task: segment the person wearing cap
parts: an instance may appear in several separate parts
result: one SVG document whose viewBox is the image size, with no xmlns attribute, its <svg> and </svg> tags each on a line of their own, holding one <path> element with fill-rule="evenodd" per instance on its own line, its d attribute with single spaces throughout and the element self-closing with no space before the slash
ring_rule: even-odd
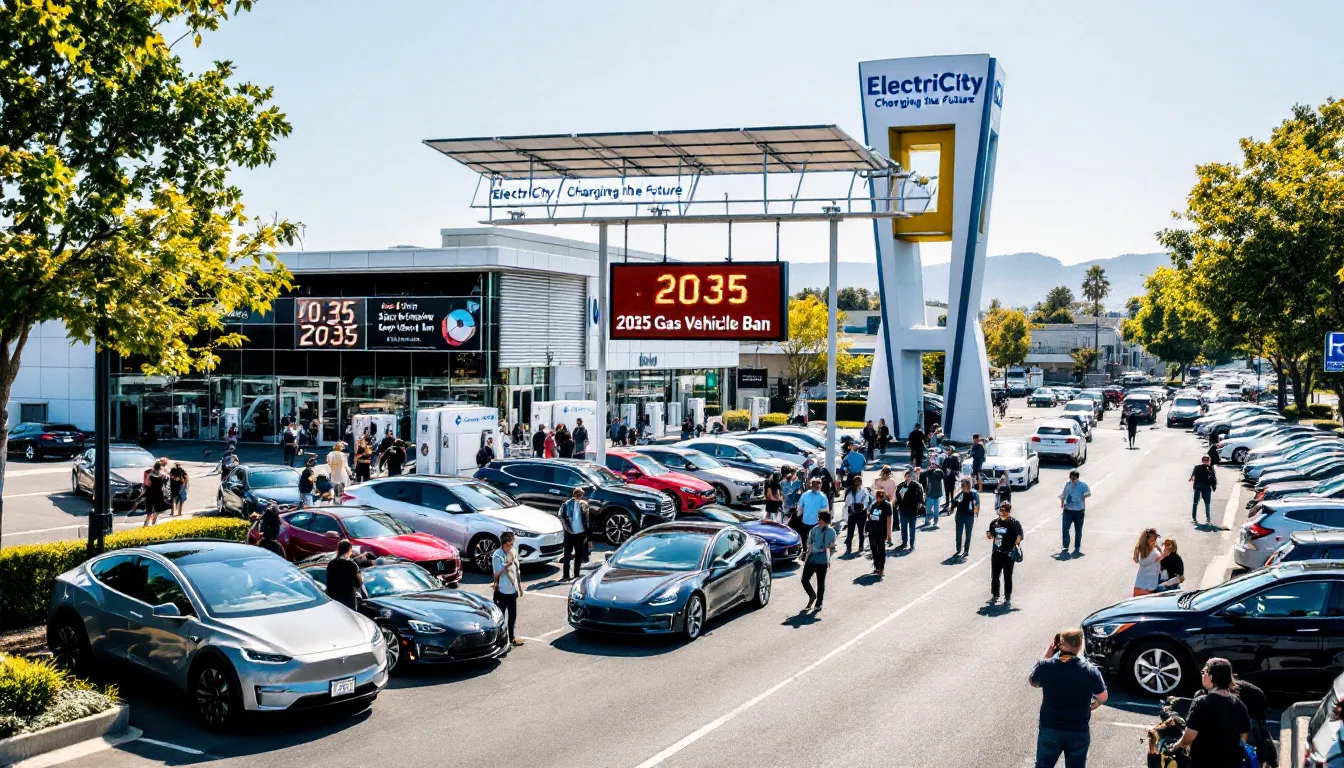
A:
<svg viewBox="0 0 1344 768">
<path fill-rule="evenodd" d="M 1002 575 L 1004 600 L 1005 607 L 1011 603 L 1013 584 L 1012 578 L 1015 562 L 1013 555 L 1014 551 L 1020 544 L 1024 536 L 1024 532 L 1020 522 L 1011 516 L 1012 503 L 1005 501 L 998 505 L 998 516 L 990 522 L 986 536 L 992 543 L 991 560 L 991 603 L 999 600 L 1000 588 L 1000 575 Z"/>
<path fill-rule="evenodd" d="M 298 485 L 299 497 L 299 508 L 303 508 L 313 503 L 313 495 L 315 487 L 316 470 L 316 458 L 311 456 L 306 459 L 304 468 L 301 472 Z"/>
</svg>

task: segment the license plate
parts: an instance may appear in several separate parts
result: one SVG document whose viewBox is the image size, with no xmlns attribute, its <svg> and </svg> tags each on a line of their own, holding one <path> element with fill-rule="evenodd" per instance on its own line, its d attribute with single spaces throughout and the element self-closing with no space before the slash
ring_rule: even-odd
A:
<svg viewBox="0 0 1344 768">
<path fill-rule="evenodd" d="M 355 678 L 350 677 L 331 681 L 330 684 L 330 694 L 333 698 L 355 693 Z"/>
</svg>

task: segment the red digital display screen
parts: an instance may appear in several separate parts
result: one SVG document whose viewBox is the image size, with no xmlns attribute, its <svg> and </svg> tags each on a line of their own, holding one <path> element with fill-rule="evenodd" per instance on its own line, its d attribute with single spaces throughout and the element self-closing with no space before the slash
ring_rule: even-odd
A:
<svg viewBox="0 0 1344 768">
<path fill-rule="evenodd" d="M 694 340 L 778 341 L 788 339 L 787 280 L 787 262 L 740 263 L 624 263 L 611 265 L 609 338 L 616 340 L 643 340 L 647 339 Z"/>
</svg>

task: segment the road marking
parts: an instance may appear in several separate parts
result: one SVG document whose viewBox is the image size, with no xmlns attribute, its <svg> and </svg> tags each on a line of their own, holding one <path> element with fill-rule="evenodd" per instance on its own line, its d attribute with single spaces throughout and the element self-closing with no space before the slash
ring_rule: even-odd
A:
<svg viewBox="0 0 1344 768">
<path fill-rule="evenodd" d="M 1126 723 L 1117 721 L 1113 721 L 1108 723 L 1108 724 L 1116 726 L 1148 730 L 1155 726 L 1149 724 L 1144 724 Z"/>
<path fill-rule="evenodd" d="M 1234 552 L 1229 548 L 1225 553 L 1214 558 L 1206 568 L 1200 583 L 1200 589 L 1209 589 L 1223 582 L 1227 573 L 1234 565 Z M 1237 506 L 1240 502 L 1241 494 L 1241 488 L 1239 484 L 1234 484 L 1225 507 L 1221 525 L 1224 531 L 1219 538 L 1224 544 L 1228 543 L 1232 532 L 1232 526 L 1237 513 Z"/>
<path fill-rule="evenodd" d="M 159 746 L 170 749 L 193 755 L 205 755 L 205 751 L 141 736 L 138 741 Z"/>
<path fill-rule="evenodd" d="M 52 474 L 69 472 L 72 469 L 70 464 L 34 469 L 9 471 L 8 463 L 3 477 L 7 478 L 46 474 Z"/>
<path fill-rule="evenodd" d="M 70 491 L 54 490 L 52 491 L 46 491 L 4 495 L 2 498 L 6 500 L 11 499 L 38 496 L 51 496 L 74 497 Z"/>
<path fill-rule="evenodd" d="M 139 729 L 129 726 L 119 735 L 97 737 L 24 760 L 13 764 L 10 768 L 47 768 L 104 751 L 141 738 L 142 733 Z"/>
<path fill-rule="evenodd" d="M 536 592 L 525 589 L 524 594 L 531 596 L 537 596 L 550 598 L 568 600 L 568 594 L 553 594 L 541 592 Z"/>
<path fill-rule="evenodd" d="M 816 669 L 832 658 L 844 652 L 900 616 L 950 585 L 988 560 L 990 555 L 985 555 L 868 627 L 792 675 L 686 736 L 638 765 L 637 768 L 654 768 L 750 709 L 788 685 Z M 1096 488 L 1125 466 L 1138 460 L 1149 451 L 1144 450 L 1135 455 L 1132 460 L 1116 467 L 1089 487 Z M 1058 519 L 1062 513 L 1057 511 L 1047 515 L 1023 534 L 1029 534 Z"/>
</svg>

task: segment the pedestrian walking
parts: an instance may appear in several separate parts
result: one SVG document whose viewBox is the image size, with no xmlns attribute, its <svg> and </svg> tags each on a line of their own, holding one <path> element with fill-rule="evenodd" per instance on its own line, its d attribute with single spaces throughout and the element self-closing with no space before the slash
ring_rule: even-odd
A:
<svg viewBox="0 0 1344 768">
<path fill-rule="evenodd" d="M 237 423 L 231 423 L 226 434 L 226 447 L 232 447 L 236 452 L 236 448 L 239 437 L 239 429 Z"/>
<path fill-rule="evenodd" d="M 1000 475 L 998 482 L 995 488 L 995 505 L 996 507 L 1004 502 L 1011 502 L 1012 498 L 1012 486 L 1006 473 Z"/>
<path fill-rule="evenodd" d="M 368 435 L 362 435 L 357 441 L 354 460 L 355 476 L 355 482 L 366 482 L 371 479 L 371 474 L 373 455 L 373 449 Z"/>
<path fill-rule="evenodd" d="M 871 419 L 866 421 L 861 434 L 864 442 L 865 450 L 865 459 L 872 462 L 877 441 L 877 431 Z"/>
<path fill-rule="evenodd" d="M 1000 593 L 1000 576 L 1002 576 L 1003 586 L 1004 606 L 1010 605 L 1013 589 L 1013 573 L 1014 565 L 1021 556 L 1019 548 L 1024 536 L 1024 531 L 1019 521 L 1011 515 L 1012 504 L 1006 501 L 999 504 L 997 517 L 990 521 L 986 534 L 991 543 L 991 602 L 997 601 Z"/>
<path fill-rule="evenodd" d="M 970 449 L 972 464 L 972 475 L 975 479 L 977 491 L 983 491 L 981 473 L 984 463 L 986 455 L 986 451 L 985 446 L 979 434 L 974 434 L 972 440 L 972 445 Z"/>
<path fill-rule="evenodd" d="M 820 478 L 811 478 L 809 482 L 809 490 L 802 494 L 799 501 L 798 532 L 805 542 L 811 529 L 817 525 L 821 513 L 825 512 L 829 515 L 830 503 L 829 497 L 822 493 L 822 482 Z"/>
<path fill-rule="evenodd" d="M 925 489 L 925 527 L 932 529 L 937 529 L 940 515 L 940 503 L 944 495 L 943 482 L 943 472 L 935 457 L 931 456 L 928 461 L 928 465 L 920 475 Z"/>
<path fill-rule="evenodd" d="M 142 526 L 156 525 L 159 514 L 169 510 L 171 506 L 169 494 L 169 475 L 167 467 L 168 462 L 167 458 L 159 458 L 153 465 L 146 479 L 145 497 L 146 515 Z"/>
<path fill-rule="evenodd" d="M 783 520 L 793 520 L 798 513 L 798 503 L 803 493 L 804 484 L 798 473 L 797 469 L 791 466 L 787 466 L 783 468 L 780 486 L 783 498 Z"/>
<path fill-rule="evenodd" d="M 888 503 L 894 502 L 896 498 L 896 489 L 898 484 L 894 476 L 890 466 L 883 466 L 873 484 L 873 489 L 874 493 L 879 490 L 883 491 Z"/>
<path fill-rule="evenodd" d="M 941 465 L 944 472 L 944 488 L 946 505 L 950 505 L 958 485 L 957 481 L 961 468 L 961 459 L 955 450 L 950 448 L 943 459 Z"/>
<path fill-rule="evenodd" d="M 835 497 L 835 480 L 832 474 L 824 463 L 818 463 L 812 469 L 808 479 L 817 479 L 821 481 L 821 491 L 825 496 L 828 506 L 832 503 Z"/>
<path fill-rule="evenodd" d="M 1241 739 L 1250 733 L 1251 725 L 1248 710 L 1233 691 L 1234 681 L 1231 664 L 1226 659 L 1214 657 L 1207 660 L 1202 670 L 1201 684 L 1208 693 L 1193 699 L 1187 716 L 1185 732 L 1174 748 L 1189 748 L 1189 768 L 1238 768 L 1244 764 L 1245 754 Z"/>
<path fill-rule="evenodd" d="M 885 492 L 877 489 L 874 493 L 875 500 L 867 512 L 868 539 L 874 565 L 873 574 L 880 577 L 884 575 L 886 549 L 892 544 L 893 508 Z"/>
<path fill-rule="evenodd" d="M 973 489 L 970 478 L 962 478 L 960 482 L 960 491 L 952 498 L 950 506 L 954 514 L 955 544 L 956 548 L 953 557 L 968 558 L 974 523 L 980 509 L 980 501 L 978 492 Z"/>
<path fill-rule="evenodd" d="M 1184 567 L 1183 560 L 1178 552 L 1178 545 L 1175 539 L 1169 537 L 1163 541 L 1162 557 L 1159 563 L 1161 573 L 1158 591 L 1166 591 L 1179 590 L 1184 580 Z"/>
<path fill-rule="evenodd" d="M 1134 414 L 1128 414 L 1125 422 L 1127 431 L 1128 445 L 1128 449 L 1135 449 L 1135 444 L 1136 436 L 1138 429 L 1138 423 Z"/>
<path fill-rule="evenodd" d="M 938 449 L 942 441 L 942 433 L 940 425 L 934 423 L 929 429 L 926 438 L 926 448 L 928 452 L 933 452 Z"/>
<path fill-rule="evenodd" d="M 366 597 L 362 575 L 358 565 L 351 558 L 354 545 L 347 539 L 341 539 L 337 545 L 336 556 L 328 564 L 326 568 L 325 591 L 328 598 L 343 605 L 352 611 L 357 611 L 359 597 Z"/>
<path fill-rule="evenodd" d="M 859 450 L 857 446 L 851 444 L 845 456 L 844 467 L 848 477 L 858 477 L 862 480 L 862 474 L 866 466 L 864 453 Z"/>
<path fill-rule="evenodd" d="M 351 484 L 352 480 L 348 465 L 345 451 L 346 445 L 344 441 L 338 441 L 327 455 L 326 459 L 329 480 L 333 486 L 332 490 L 334 500 L 339 503 L 346 487 Z"/>
<path fill-rule="evenodd" d="M 1193 524 L 1197 524 L 1197 511 L 1200 501 L 1203 501 L 1205 509 L 1205 523 L 1211 525 L 1211 496 L 1217 485 L 1216 471 L 1212 467 L 1210 459 L 1207 455 L 1201 458 L 1201 463 L 1193 468 L 1191 475 L 1189 479 L 1193 490 L 1192 507 L 1191 515 Z"/>
<path fill-rule="evenodd" d="M 587 428 L 584 424 L 582 418 L 576 418 L 575 423 L 575 427 L 572 433 L 573 447 L 573 456 L 581 456 L 586 451 L 589 443 L 589 434 Z"/>
<path fill-rule="evenodd" d="M 397 476 L 401 475 L 403 466 L 407 458 L 404 441 L 400 439 L 396 439 L 390 449 L 386 452 L 384 460 L 388 476 Z"/>
<path fill-rule="evenodd" d="M 1069 478 L 1059 496 L 1062 511 L 1062 541 L 1061 556 L 1068 556 L 1070 545 L 1070 526 L 1073 530 L 1073 556 L 1080 555 L 1086 500 L 1090 495 L 1090 489 L 1087 484 L 1081 481 L 1079 472 L 1075 470 L 1069 473 Z"/>
<path fill-rule="evenodd" d="M 181 462 L 175 462 L 173 467 L 169 472 L 169 490 L 171 501 L 171 511 L 170 516 L 179 516 L 183 514 L 188 495 L 189 479 L 189 474 L 182 466 Z"/>
<path fill-rule="evenodd" d="M 884 419 L 879 419 L 877 427 L 877 448 L 879 453 L 885 453 L 890 444 L 891 438 L 891 433 Z"/>
<path fill-rule="evenodd" d="M 863 486 L 861 473 L 852 476 L 851 482 L 845 492 L 842 505 L 846 515 L 846 554 L 851 554 L 854 535 L 857 530 L 859 543 L 858 551 L 862 553 L 864 546 L 864 541 L 867 525 L 867 512 L 873 501 L 873 497 Z"/>
<path fill-rule="evenodd" d="M 570 580 L 570 564 L 572 556 L 574 564 L 573 573 L 575 578 L 579 578 L 582 563 L 587 562 L 590 513 L 589 506 L 584 497 L 583 487 L 577 487 L 572 490 L 571 498 L 562 504 L 559 514 L 564 532 L 562 561 L 563 569 L 563 580 Z"/>
<path fill-rule="evenodd" d="M 689 440 L 692 436 L 694 429 L 694 425 L 690 416 L 686 416 L 682 421 L 681 426 L 681 440 Z"/>
<path fill-rule="evenodd" d="M 616 434 L 615 445 L 622 446 L 628 444 L 630 430 L 623 416 L 618 422 L 616 428 Z"/>
<path fill-rule="evenodd" d="M 772 473 L 765 483 L 764 494 L 765 511 L 764 516 L 765 520 L 775 520 L 783 522 L 783 491 L 781 478 L 779 473 Z"/>
<path fill-rule="evenodd" d="M 385 471 L 386 457 L 396 443 L 396 439 L 393 434 L 392 428 L 390 426 L 386 428 L 383 438 L 379 442 L 377 448 L 377 461 L 379 472 Z"/>
<path fill-rule="evenodd" d="M 512 451 L 524 451 L 527 444 L 526 439 L 526 432 L 523 425 L 523 421 L 519 420 L 514 423 L 511 437 Z M 520 452 L 513 455 L 523 455 Z"/>
<path fill-rule="evenodd" d="M 298 433 L 293 424 L 291 423 L 285 425 L 281 433 L 282 454 L 283 454 L 282 462 L 287 466 L 293 467 L 297 458 L 298 448 Z"/>
<path fill-rule="evenodd" d="M 831 556 L 836 550 L 837 533 L 830 526 L 832 518 L 830 511 L 821 511 L 816 526 L 809 530 L 805 540 L 805 562 L 801 580 L 803 588 L 809 598 L 805 611 L 815 608 L 818 612 L 823 608 L 826 578 Z M 810 583 L 815 575 L 817 583 L 816 590 Z"/>
<path fill-rule="evenodd" d="M 1163 553 L 1159 543 L 1159 534 L 1155 528 L 1147 528 L 1140 535 L 1133 551 L 1133 561 L 1138 567 L 1133 592 L 1134 597 L 1150 594 L 1158 590 L 1161 580 L 1161 561 Z"/>
<path fill-rule="evenodd" d="M 557 457 L 557 444 L 554 432 L 546 433 L 543 439 L 543 456 L 548 459 Z"/>
<path fill-rule="evenodd" d="M 564 425 L 560 423 L 554 433 L 558 458 L 573 458 L 575 453 L 574 450 L 574 442 L 568 428 Z"/>
<path fill-rule="evenodd" d="M 316 474 L 316 457 L 310 457 L 305 460 L 304 468 L 301 472 L 298 483 L 298 490 L 299 494 L 298 507 L 302 509 L 314 503 L 314 498 Z"/>
<path fill-rule="evenodd" d="M 493 437 L 487 437 L 484 445 L 479 449 L 475 458 L 478 469 L 483 468 L 496 458 L 493 441 Z"/>
<path fill-rule="evenodd" d="M 922 465 L 925 451 L 925 434 L 919 423 L 916 423 L 912 429 L 908 436 L 908 447 L 910 455 L 911 465 L 917 467 Z"/>
<path fill-rule="evenodd" d="M 511 530 L 506 530 L 500 536 L 500 546 L 492 554 L 492 579 L 493 601 L 506 614 L 508 633 L 512 646 L 520 646 L 524 644 L 516 635 L 516 622 L 521 585 L 519 561 L 515 546 L 515 533 Z"/>
<path fill-rule="evenodd" d="M 1108 695 L 1104 679 L 1099 669 L 1083 657 L 1084 641 L 1082 629 L 1071 628 L 1057 633 L 1041 660 L 1037 662 L 1029 677 L 1029 685 L 1042 690 L 1042 699 L 1039 714 L 1035 768 L 1054 768 L 1062 754 L 1067 768 L 1084 768 L 1090 744 L 1090 713 L 1106 702 Z"/>
<path fill-rule="evenodd" d="M 532 434 L 532 446 L 533 456 L 539 458 L 544 456 L 547 435 L 547 431 L 544 424 L 538 423 Z"/>
<path fill-rule="evenodd" d="M 918 478 L 919 471 L 916 467 L 904 472 L 903 482 L 897 487 L 895 494 L 896 505 L 900 521 L 901 543 L 898 548 L 912 552 L 915 547 L 915 539 L 917 528 L 917 519 L 924 507 L 924 489 Z"/>
</svg>

